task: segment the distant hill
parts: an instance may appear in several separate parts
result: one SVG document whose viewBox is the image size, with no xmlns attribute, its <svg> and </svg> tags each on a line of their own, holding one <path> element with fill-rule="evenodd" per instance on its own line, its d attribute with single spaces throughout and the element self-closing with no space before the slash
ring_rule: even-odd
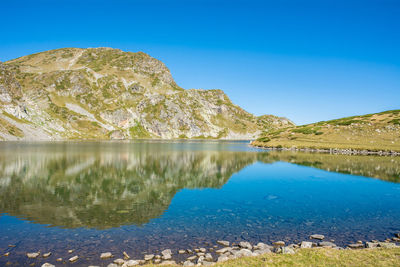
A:
<svg viewBox="0 0 400 267">
<path fill-rule="evenodd" d="M 202 138 L 247 139 L 256 138 L 261 132 L 293 125 L 290 120 L 270 115 L 258 117 L 251 114 L 231 102 L 228 96 L 222 90 L 185 90 L 176 84 L 168 68 L 160 61 L 142 52 L 134 53 L 108 48 L 64 48 L 25 56 L 0 64 L 0 140 L 100 139 L 171 138 Z"/>
<path fill-rule="evenodd" d="M 336 148 L 341 149 L 369 150 L 376 151 L 386 150 L 384 151 L 400 151 L 400 110 L 391 110 L 384 112 L 343 118 L 334 120 L 326 121 L 300 126 L 289 127 L 277 130 L 272 130 L 265 132 L 262 136 L 251 144 L 264 147 L 305 148 L 328 149 Z"/>
</svg>

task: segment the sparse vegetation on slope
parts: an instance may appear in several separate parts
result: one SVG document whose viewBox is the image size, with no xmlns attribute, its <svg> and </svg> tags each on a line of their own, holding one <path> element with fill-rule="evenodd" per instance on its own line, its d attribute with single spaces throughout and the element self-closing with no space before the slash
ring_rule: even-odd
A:
<svg viewBox="0 0 400 267">
<path fill-rule="evenodd" d="M 326 121 L 300 126 L 270 131 L 265 133 L 251 144 L 256 146 L 269 147 L 328 149 L 348 149 L 378 151 L 400 151 L 400 110 L 392 110 L 379 113 L 348 117 L 334 120 Z"/>
<path fill-rule="evenodd" d="M 236 106 L 221 90 L 184 90 L 177 85 L 167 67 L 161 62 L 142 52 L 134 53 L 108 48 L 92 48 L 88 49 L 64 48 L 35 54 L 15 59 L 0 65 L 0 109 L 43 130 L 43 139 L 103 139 L 166 138 L 210 138 L 249 139 L 256 138 L 261 132 L 293 125 L 289 120 L 269 115 L 257 117 Z M 26 128 L 24 137 L 7 133 L 2 129 L 0 135 L 4 139 L 12 139 L 29 138 L 31 133 Z M 10 124 L 18 128 L 22 126 L 10 120 Z"/>
</svg>

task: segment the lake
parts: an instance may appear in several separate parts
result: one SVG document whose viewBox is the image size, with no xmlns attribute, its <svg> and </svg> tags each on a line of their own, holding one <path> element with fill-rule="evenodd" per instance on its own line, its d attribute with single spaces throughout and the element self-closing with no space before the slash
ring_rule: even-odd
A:
<svg viewBox="0 0 400 267">
<path fill-rule="evenodd" d="M 309 234 L 324 234 L 327 240 L 342 246 L 355 241 L 385 240 L 400 230 L 400 157 L 356 156 L 269 151 L 249 147 L 246 141 L 132 141 L 128 142 L 0 142 L 0 255 L 10 251 L 9 257 L 0 257 L 0 265 L 27 265 L 33 263 L 55 262 L 60 257 L 65 260 L 74 255 L 81 257 L 73 266 L 86 266 L 90 263 L 105 266 L 110 262 L 99 260 L 100 253 L 109 251 L 120 258 L 124 250 L 133 258 L 142 260 L 144 254 L 157 253 L 170 247 L 175 253 L 179 249 L 210 248 L 217 240 L 260 242 L 269 243 L 280 240 L 293 243 L 308 239 Z M 26 252 L 53 252 L 49 258 L 27 259 Z M 75 250 L 71 255 L 67 250 Z M 177 261 L 184 256 L 177 256 Z"/>
</svg>

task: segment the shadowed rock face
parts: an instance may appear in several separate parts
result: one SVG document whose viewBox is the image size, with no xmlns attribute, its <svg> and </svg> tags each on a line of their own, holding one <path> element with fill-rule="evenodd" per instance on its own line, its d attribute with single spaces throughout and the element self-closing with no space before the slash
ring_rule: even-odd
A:
<svg viewBox="0 0 400 267">
<path fill-rule="evenodd" d="M 221 151 L 206 148 L 196 149 L 168 144 L 83 143 L 61 144 L 6 144 L 0 148 L 0 212 L 23 218 L 38 223 L 65 228 L 74 228 L 81 227 L 103 229 L 125 225 L 142 225 L 154 218 L 160 217 L 169 206 L 176 193 L 181 189 L 221 188 L 233 174 L 256 162 L 270 163 L 282 161 L 338 172 L 367 176 L 395 182 L 399 181 L 399 158 L 363 156 L 351 156 L 281 152 L 257 152 Z"/>
</svg>

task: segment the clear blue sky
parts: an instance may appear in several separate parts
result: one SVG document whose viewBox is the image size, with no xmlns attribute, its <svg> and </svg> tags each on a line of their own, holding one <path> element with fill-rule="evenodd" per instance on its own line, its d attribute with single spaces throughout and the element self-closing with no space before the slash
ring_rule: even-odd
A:
<svg viewBox="0 0 400 267">
<path fill-rule="evenodd" d="M 300 124 L 357 114 L 371 113 L 391 109 L 400 109 L 400 0 L 331 1 L 327 0 L 222 1 L 214 0 L 145 0 L 141 1 L 115 0 L 106 1 L 44 0 L 31 1 L 1 0 L 0 11 L 0 62 L 36 52 L 64 47 L 92 47 L 105 46 L 130 51 L 143 51 L 163 61 L 170 69 L 177 83 L 185 88 L 223 89 L 236 104 L 257 115 L 270 114 L 285 116 Z"/>
</svg>

